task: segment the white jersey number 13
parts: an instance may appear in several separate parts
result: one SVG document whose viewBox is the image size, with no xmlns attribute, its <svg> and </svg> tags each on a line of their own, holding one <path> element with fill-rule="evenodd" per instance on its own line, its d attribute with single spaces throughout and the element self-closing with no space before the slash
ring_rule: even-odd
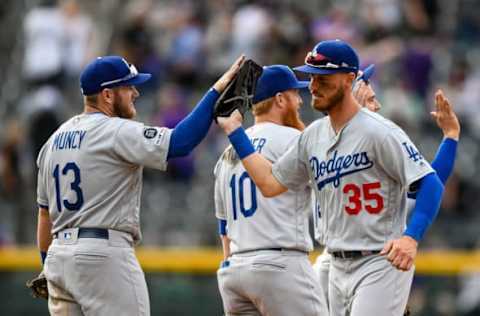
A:
<svg viewBox="0 0 480 316">
<path fill-rule="evenodd" d="M 65 176 L 70 172 L 74 173 L 73 174 L 73 180 L 70 184 L 70 189 L 75 192 L 76 196 L 76 200 L 73 202 L 71 202 L 67 199 L 61 200 L 60 183 L 61 176 L 60 175 L 60 166 L 61 165 L 57 164 L 54 169 L 53 176 L 55 180 L 55 189 L 57 209 L 60 213 L 62 210 L 62 205 L 67 209 L 71 211 L 76 211 L 80 210 L 83 205 L 84 201 L 83 192 L 80 187 L 81 179 L 80 173 L 80 169 L 75 162 L 67 162 L 61 171 L 61 174 Z"/>
</svg>

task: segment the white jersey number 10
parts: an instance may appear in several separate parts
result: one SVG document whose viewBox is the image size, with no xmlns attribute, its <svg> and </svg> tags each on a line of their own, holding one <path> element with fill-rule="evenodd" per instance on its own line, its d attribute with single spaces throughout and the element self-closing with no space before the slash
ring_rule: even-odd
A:
<svg viewBox="0 0 480 316">
<path fill-rule="evenodd" d="M 231 177 L 230 184 L 231 193 L 233 209 L 233 219 L 237 221 L 237 195 L 238 197 L 238 202 L 240 210 L 244 217 L 251 217 L 255 212 L 257 208 L 256 187 L 254 183 L 249 176 L 247 172 L 243 172 L 237 181 L 237 175 L 235 174 Z M 246 194 L 250 194 L 250 206 L 247 210 L 245 200 L 245 194 Z M 247 189 L 245 193 L 244 188 L 247 183 L 249 183 L 250 190 Z M 238 189 L 238 195 L 237 192 L 237 187 Z"/>
</svg>

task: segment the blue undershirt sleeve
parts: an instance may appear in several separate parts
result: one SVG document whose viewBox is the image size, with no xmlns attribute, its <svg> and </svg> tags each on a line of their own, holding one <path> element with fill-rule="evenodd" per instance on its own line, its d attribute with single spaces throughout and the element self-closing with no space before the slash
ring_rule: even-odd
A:
<svg viewBox="0 0 480 316">
<path fill-rule="evenodd" d="M 213 107 L 220 94 L 215 89 L 211 88 L 204 96 L 190 114 L 177 124 L 171 135 L 168 153 L 167 160 L 171 158 L 185 156 L 189 154 L 204 138 L 207 134 L 213 119 Z"/>
<path fill-rule="evenodd" d="M 415 206 L 413 210 L 408 224 L 404 234 L 413 238 L 418 241 L 422 239 L 427 229 L 433 221 L 438 213 L 444 188 L 442 183 L 436 173 L 430 173 L 420 180 L 420 187 L 418 191 Z"/>
<path fill-rule="evenodd" d="M 443 184 L 445 184 L 451 174 L 452 173 L 455 161 L 457 149 L 457 141 L 453 139 L 449 138 L 445 138 L 440 145 L 437 152 L 435 157 L 431 164 L 433 169 L 436 171 L 438 176 Z"/>
</svg>

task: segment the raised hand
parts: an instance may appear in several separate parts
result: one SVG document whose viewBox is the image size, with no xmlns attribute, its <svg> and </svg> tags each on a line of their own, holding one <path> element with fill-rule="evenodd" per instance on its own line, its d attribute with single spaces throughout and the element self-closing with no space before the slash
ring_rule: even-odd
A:
<svg viewBox="0 0 480 316">
<path fill-rule="evenodd" d="M 444 137 L 453 139 L 458 140 L 460 133 L 460 125 L 457 117 L 449 101 L 444 94 L 442 90 L 439 89 L 435 94 L 435 99 L 436 111 L 431 112 L 431 114 L 436 121 L 437 125 L 443 130 Z"/>
<path fill-rule="evenodd" d="M 213 87 L 217 92 L 221 93 L 230 82 L 234 78 L 241 66 L 245 60 L 245 56 L 242 54 L 222 76 L 213 86 Z"/>
</svg>

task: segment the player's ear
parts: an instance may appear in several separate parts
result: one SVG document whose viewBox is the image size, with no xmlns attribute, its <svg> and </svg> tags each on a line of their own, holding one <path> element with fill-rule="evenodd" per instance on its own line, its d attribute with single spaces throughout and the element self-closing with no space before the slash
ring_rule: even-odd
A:
<svg viewBox="0 0 480 316">
<path fill-rule="evenodd" d="M 275 96 L 275 103 L 278 107 L 283 108 L 285 105 L 285 96 L 282 92 L 278 92 Z"/>
<path fill-rule="evenodd" d="M 114 96 L 114 92 L 112 89 L 106 88 L 100 92 L 101 97 L 105 103 L 109 104 L 113 104 Z"/>
<path fill-rule="evenodd" d="M 356 78 L 356 74 L 352 72 L 350 72 L 346 74 L 345 79 L 346 77 L 345 82 L 346 84 L 351 90 L 354 85 L 355 79 Z"/>
</svg>

